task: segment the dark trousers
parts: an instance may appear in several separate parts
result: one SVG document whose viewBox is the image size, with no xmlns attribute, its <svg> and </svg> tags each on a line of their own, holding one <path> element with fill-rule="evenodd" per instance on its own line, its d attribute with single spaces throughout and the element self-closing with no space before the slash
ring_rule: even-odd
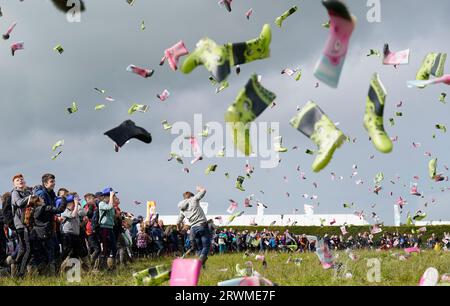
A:
<svg viewBox="0 0 450 306">
<path fill-rule="evenodd" d="M 95 233 L 91 235 L 90 235 L 87 237 L 89 249 L 89 253 L 92 260 L 96 260 L 99 257 L 101 250 L 100 242 L 99 241 L 96 234 Z"/>
<path fill-rule="evenodd" d="M 30 235 L 30 242 L 32 253 L 32 265 L 37 266 L 44 264 L 54 264 L 55 262 L 54 256 L 53 243 L 51 237 L 41 238 L 36 234 L 33 230 Z"/>
<path fill-rule="evenodd" d="M 29 231 L 26 227 L 22 229 L 17 229 L 17 233 L 19 240 L 19 250 L 16 259 L 17 264 L 19 268 L 19 272 L 18 275 L 20 276 L 24 276 L 25 274 L 26 268 L 31 256 L 31 249 L 30 242 Z"/>
<path fill-rule="evenodd" d="M 5 233 L 3 229 L 3 224 L 0 224 L 0 266 L 2 266 L 6 263 L 5 262 L 7 255 L 6 249 L 7 247 L 7 239 L 5 235 Z"/>
<path fill-rule="evenodd" d="M 195 238 L 195 243 L 197 247 L 197 249 L 203 257 L 207 257 L 208 253 L 209 254 L 211 242 L 211 234 L 209 229 L 207 225 L 205 226 L 195 226 L 190 229 L 192 233 Z"/>
<path fill-rule="evenodd" d="M 82 257 L 82 252 L 81 241 L 79 237 L 79 235 L 69 234 L 64 234 L 63 232 L 62 236 L 63 244 L 63 251 L 62 258 L 64 261 L 67 257 L 74 258 L 78 258 Z"/>
<path fill-rule="evenodd" d="M 56 261 L 60 262 L 63 260 L 62 255 L 61 247 L 62 245 L 62 233 L 58 230 L 52 234 L 52 239 L 54 252 L 54 256 Z"/>
<path fill-rule="evenodd" d="M 84 230 L 85 229 L 80 229 L 80 234 L 79 236 L 81 244 L 80 245 L 81 248 L 80 251 L 82 257 L 86 257 L 89 253 L 87 246 L 86 240 L 87 240 L 86 234 Z"/>
<path fill-rule="evenodd" d="M 115 235 L 112 229 L 105 228 L 101 228 L 101 233 L 100 231 L 101 237 L 101 242 L 103 246 L 102 256 L 104 257 L 108 257 L 110 256 L 115 257 L 117 252 Z"/>
</svg>

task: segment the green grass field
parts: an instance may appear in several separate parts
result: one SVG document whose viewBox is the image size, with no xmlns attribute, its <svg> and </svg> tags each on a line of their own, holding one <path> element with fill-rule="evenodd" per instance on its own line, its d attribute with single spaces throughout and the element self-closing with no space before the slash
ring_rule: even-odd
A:
<svg viewBox="0 0 450 306">
<path fill-rule="evenodd" d="M 334 270 L 324 270 L 320 264 L 316 255 L 309 253 L 305 254 L 293 253 L 266 253 L 267 269 L 263 268 L 262 263 L 256 261 L 254 256 L 243 258 L 243 254 L 236 254 L 214 255 L 209 258 L 206 269 L 202 270 L 199 285 L 216 285 L 218 282 L 236 277 L 236 264 L 243 266 L 245 262 L 251 260 L 254 265 L 254 269 L 270 280 L 282 286 L 309 285 L 315 286 L 324 285 L 348 286 L 361 285 L 365 286 L 370 285 L 417 285 L 421 276 L 428 267 L 435 267 L 441 275 L 445 273 L 450 273 L 450 252 L 425 251 L 420 254 L 414 254 L 404 262 L 391 254 L 405 254 L 398 250 L 389 252 L 363 251 L 354 252 L 358 259 L 354 261 L 350 260 L 348 255 L 344 252 L 338 252 L 338 261 L 346 265 L 346 271 L 352 273 L 352 278 L 348 279 L 336 276 Z M 46 277 L 42 276 L 28 277 L 21 281 L 8 278 L 0 278 L 0 285 L 26 285 L 30 286 L 41 285 L 55 285 L 118 286 L 135 286 L 132 273 L 154 265 L 171 262 L 172 258 L 161 258 L 156 260 L 139 260 L 125 267 L 119 267 L 115 272 L 103 272 L 96 275 L 91 273 L 82 273 L 80 283 L 68 283 L 64 277 Z M 367 277 L 367 263 L 369 258 L 376 258 L 380 260 L 381 282 L 368 282 Z M 289 257 L 294 258 L 302 258 L 302 262 L 298 265 L 292 262 L 287 264 L 286 262 Z M 228 271 L 219 271 L 225 269 Z"/>
</svg>

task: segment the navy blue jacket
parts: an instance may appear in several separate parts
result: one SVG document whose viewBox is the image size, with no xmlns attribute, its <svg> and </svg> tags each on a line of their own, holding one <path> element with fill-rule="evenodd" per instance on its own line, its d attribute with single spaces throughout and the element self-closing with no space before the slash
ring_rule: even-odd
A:
<svg viewBox="0 0 450 306">
<path fill-rule="evenodd" d="M 43 186 L 41 185 L 39 185 L 34 187 L 33 192 L 36 196 L 43 198 L 46 205 L 55 206 L 56 195 L 54 191 L 53 190 L 49 191 Z"/>
</svg>

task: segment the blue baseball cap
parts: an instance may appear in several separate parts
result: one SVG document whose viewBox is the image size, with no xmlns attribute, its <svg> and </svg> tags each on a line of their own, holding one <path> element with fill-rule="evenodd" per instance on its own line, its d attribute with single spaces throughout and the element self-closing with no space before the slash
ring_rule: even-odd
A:
<svg viewBox="0 0 450 306">
<path fill-rule="evenodd" d="M 66 203 L 69 203 L 74 202 L 74 196 L 72 195 L 68 195 L 66 198 Z"/>
<path fill-rule="evenodd" d="M 115 193 L 119 193 L 118 192 L 113 190 L 113 188 L 109 187 L 105 188 L 104 188 L 102 192 L 103 197 L 104 196 L 106 196 L 110 195 L 110 192 L 114 191 Z"/>
</svg>

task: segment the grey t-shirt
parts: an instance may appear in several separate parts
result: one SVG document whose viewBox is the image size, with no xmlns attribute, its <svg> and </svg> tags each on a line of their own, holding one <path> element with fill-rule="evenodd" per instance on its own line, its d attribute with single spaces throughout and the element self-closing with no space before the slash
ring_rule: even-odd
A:
<svg viewBox="0 0 450 306">
<path fill-rule="evenodd" d="M 60 215 L 63 219 L 62 229 L 62 233 L 67 234 L 77 235 L 77 237 L 80 233 L 80 222 L 81 224 L 80 217 L 86 216 L 86 213 L 83 208 L 79 207 L 78 214 L 78 216 L 72 217 L 73 211 L 67 209 Z"/>
<path fill-rule="evenodd" d="M 178 207 L 180 210 L 180 214 L 178 219 L 177 224 L 181 223 L 185 217 L 189 222 L 191 227 L 198 226 L 202 223 L 206 223 L 207 219 L 203 210 L 200 205 L 200 201 L 205 195 L 206 191 L 201 191 L 192 197 L 179 202 Z"/>
</svg>

